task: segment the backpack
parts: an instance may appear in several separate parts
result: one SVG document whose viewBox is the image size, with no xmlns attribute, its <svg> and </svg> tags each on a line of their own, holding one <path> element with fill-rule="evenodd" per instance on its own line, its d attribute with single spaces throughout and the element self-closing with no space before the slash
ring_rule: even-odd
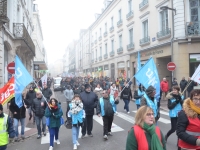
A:
<svg viewBox="0 0 200 150">
<path fill-rule="evenodd" d="M 129 88 L 125 88 L 123 92 L 122 97 L 124 99 L 129 99 L 130 95 L 130 89 Z"/>
</svg>

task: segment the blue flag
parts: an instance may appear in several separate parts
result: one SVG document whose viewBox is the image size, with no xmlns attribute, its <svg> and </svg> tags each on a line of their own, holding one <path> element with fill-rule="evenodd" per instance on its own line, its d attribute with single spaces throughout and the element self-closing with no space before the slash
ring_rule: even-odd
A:
<svg viewBox="0 0 200 150">
<path fill-rule="evenodd" d="M 21 61 L 17 55 L 16 54 L 15 61 L 15 102 L 16 104 L 19 108 L 22 107 L 23 103 L 22 102 L 22 93 L 25 87 L 32 81 L 33 81 L 33 78 L 32 77 L 26 69 Z"/>
<path fill-rule="evenodd" d="M 151 84 L 156 90 L 156 94 L 155 96 L 157 100 L 159 99 L 160 95 L 160 82 L 156 66 L 152 57 L 146 62 L 146 64 L 135 74 L 135 78 L 147 89 Z"/>
<path fill-rule="evenodd" d="M 138 52 L 137 65 L 137 72 L 141 69 L 141 65 L 140 56 L 139 50 Z M 136 83 L 138 85 L 141 83 L 137 80 Z"/>
</svg>

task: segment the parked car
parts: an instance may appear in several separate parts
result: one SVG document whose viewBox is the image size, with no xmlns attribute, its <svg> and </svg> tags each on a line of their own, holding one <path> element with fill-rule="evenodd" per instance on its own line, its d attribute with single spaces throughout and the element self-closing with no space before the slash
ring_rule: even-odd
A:
<svg viewBox="0 0 200 150">
<path fill-rule="evenodd" d="M 62 89 L 61 85 L 60 84 L 60 83 L 62 79 L 61 77 L 56 77 L 54 78 L 53 79 L 53 90 L 56 91 L 61 91 Z"/>
</svg>

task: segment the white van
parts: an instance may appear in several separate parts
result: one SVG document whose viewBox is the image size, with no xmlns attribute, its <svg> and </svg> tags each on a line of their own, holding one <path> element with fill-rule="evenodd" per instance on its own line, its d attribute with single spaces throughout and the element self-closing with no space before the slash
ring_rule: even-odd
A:
<svg viewBox="0 0 200 150">
<path fill-rule="evenodd" d="M 60 83 L 62 79 L 61 77 L 57 77 L 53 78 L 53 90 L 56 91 L 61 91 L 62 87 L 61 87 Z"/>
</svg>

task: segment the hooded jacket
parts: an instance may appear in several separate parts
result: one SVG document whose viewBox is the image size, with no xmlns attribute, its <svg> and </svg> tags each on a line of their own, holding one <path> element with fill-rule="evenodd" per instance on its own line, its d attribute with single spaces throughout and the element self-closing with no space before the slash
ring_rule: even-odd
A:
<svg viewBox="0 0 200 150">
<path fill-rule="evenodd" d="M 35 98 L 33 101 L 32 107 L 31 108 L 33 112 L 34 112 L 36 116 L 41 117 L 43 117 L 45 113 L 45 110 L 47 106 L 46 101 L 45 102 L 44 98 Z M 45 104 L 43 105 L 45 106 L 41 106 L 41 103 Z"/>
<path fill-rule="evenodd" d="M 33 98 L 34 100 L 36 98 L 36 94 L 34 90 L 28 90 L 30 91 L 26 94 L 26 98 L 24 98 L 28 101 L 28 105 L 31 106 L 33 102 Z"/>
<path fill-rule="evenodd" d="M 146 90 L 145 92 L 148 97 L 153 101 L 154 99 L 155 98 L 150 96 L 155 89 L 153 86 L 149 86 Z M 143 96 L 141 99 L 141 106 L 146 105 L 147 105 L 147 102 L 145 98 Z"/>
</svg>

